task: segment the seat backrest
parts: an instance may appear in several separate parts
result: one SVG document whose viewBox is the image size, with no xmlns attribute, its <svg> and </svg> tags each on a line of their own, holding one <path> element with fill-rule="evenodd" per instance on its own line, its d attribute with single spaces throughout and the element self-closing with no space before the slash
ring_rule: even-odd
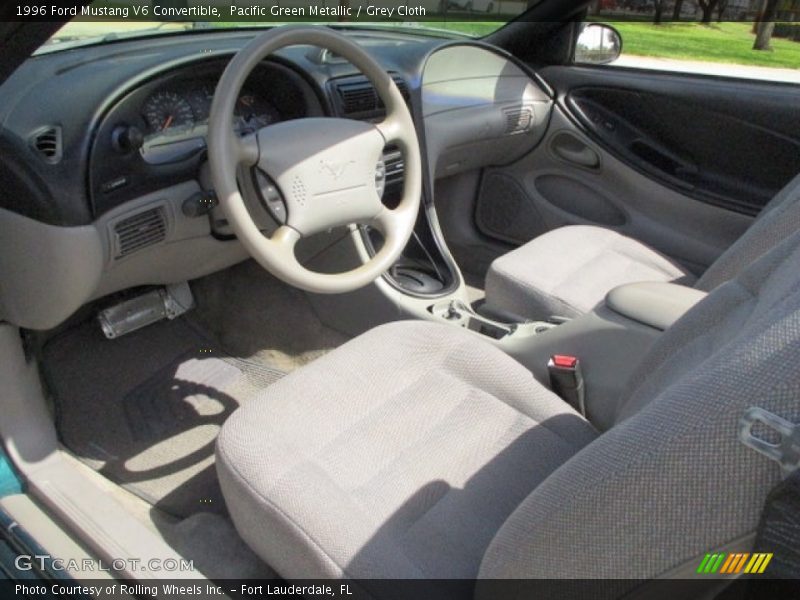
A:
<svg viewBox="0 0 800 600">
<path fill-rule="evenodd" d="M 708 291 L 733 278 L 756 260 L 800 228 L 800 174 L 783 188 L 761 211 L 756 219 L 740 238 L 725 251 L 706 271 L 695 284 L 696 289 Z"/>
<path fill-rule="evenodd" d="M 739 421 L 747 408 L 758 405 L 792 422 L 800 422 L 800 231 L 791 236 L 734 279 L 717 288 L 660 337 L 646 358 L 614 426 L 587 446 L 540 484 L 505 522 L 484 555 L 481 577 L 574 578 L 612 578 L 632 580 L 653 578 L 686 561 L 753 531 L 767 493 L 781 479 L 778 465 L 738 442 Z M 626 581 L 613 586 L 598 586 L 596 598 L 619 596 Z"/>
</svg>

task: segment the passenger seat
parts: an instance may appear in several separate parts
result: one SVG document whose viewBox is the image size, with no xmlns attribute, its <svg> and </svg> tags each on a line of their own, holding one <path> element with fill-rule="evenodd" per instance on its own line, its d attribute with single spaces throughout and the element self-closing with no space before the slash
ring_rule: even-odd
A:
<svg viewBox="0 0 800 600">
<path fill-rule="evenodd" d="M 646 281 L 677 283 L 708 291 L 729 280 L 800 227 L 800 174 L 786 186 L 766 205 L 746 232 L 711 265 L 698 280 L 682 266 L 644 244 L 607 228 L 581 225 L 566 226 L 553 230 L 494 260 L 487 275 L 485 288 L 487 309 L 500 313 L 508 313 L 531 319 L 544 319 L 552 316 L 575 317 L 588 312 L 602 301 L 610 290 L 622 284 Z"/>
</svg>

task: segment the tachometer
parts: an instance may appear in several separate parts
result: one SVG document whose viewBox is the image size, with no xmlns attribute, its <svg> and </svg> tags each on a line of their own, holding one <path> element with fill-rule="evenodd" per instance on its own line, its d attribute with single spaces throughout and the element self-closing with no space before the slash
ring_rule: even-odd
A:
<svg viewBox="0 0 800 600">
<path fill-rule="evenodd" d="M 151 132 L 174 133 L 190 129 L 194 126 L 195 120 L 192 108 L 188 101 L 174 92 L 160 91 L 150 96 L 143 106 L 143 115 Z"/>
</svg>

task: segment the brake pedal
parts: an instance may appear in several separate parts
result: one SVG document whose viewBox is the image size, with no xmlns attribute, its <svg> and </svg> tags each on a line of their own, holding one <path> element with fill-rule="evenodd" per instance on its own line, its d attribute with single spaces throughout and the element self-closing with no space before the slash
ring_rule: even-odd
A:
<svg viewBox="0 0 800 600">
<path fill-rule="evenodd" d="M 165 319 L 172 320 L 182 315 L 195 306 L 193 295 L 187 281 L 157 289 L 125 301 L 101 311 L 98 316 L 98 320 L 105 337 L 109 339 L 114 339 L 152 324 Z"/>
</svg>

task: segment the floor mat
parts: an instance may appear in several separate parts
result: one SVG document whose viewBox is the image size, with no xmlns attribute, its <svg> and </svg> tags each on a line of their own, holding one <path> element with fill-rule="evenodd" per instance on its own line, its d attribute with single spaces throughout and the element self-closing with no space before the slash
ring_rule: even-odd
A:
<svg viewBox="0 0 800 600">
<path fill-rule="evenodd" d="M 256 555 L 252 552 L 239 536 L 230 520 L 221 516 L 208 513 L 199 513 L 168 527 L 164 527 L 161 532 L 167 542 L 185 558 L 193 561 L 194 567 L 212 581 L 256 579 L 263 580 L 273 580 L 278 578 L 277 574 Z"/>
<path fill-rule="evenodd" d="M 326 326 L 318 317 L 304 292 L 282 283 L 253 261 L 245 262 L 192 283 L 193 290 L 198 300 L 193 316 L 231 352 L 238 356 L 246 356 L 267 362 L 287 372 L 291 371 L 316 359 L 347 341 L 348 337 Z"/>
<path fill-rule="evenodd" d="M 200 511 L 224 514 L 225 508 L 214 468 L 214 444 L 221 424 L 249 396 L 280 378 L 285 373 L 263 356 L 242 359 L 229 356 L 196 324 L 184 317 L 173 321 L 163 321 L 114 340 L 105 339 L 95 321 L 89 322 L 56 337 L 44 347 L 43 368 L 49 387 L 55 398 L 58 429 L 64 444 L 80 459 L 102 474 L 166 512 L 179 517 L 186 517 Z"/>
</svg>

